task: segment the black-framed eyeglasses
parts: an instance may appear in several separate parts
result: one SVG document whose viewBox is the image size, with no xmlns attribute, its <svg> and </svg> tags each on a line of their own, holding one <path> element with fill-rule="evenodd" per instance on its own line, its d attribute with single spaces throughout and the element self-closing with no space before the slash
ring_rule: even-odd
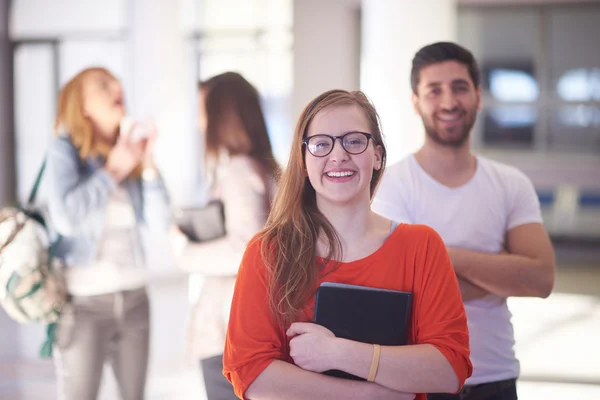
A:
<svg viewBox="0 0 600 400">
<path fill-rule="evenodd" d="M 373 139 L 373 134 L 362 132 L 349 132 L 340 136 L 334 136 L 322 134 L 314 135 L 303 139 L 303 143 L 311 154 L 316 157 L 324 157 L 330 154 L 334 147 L 336 139 L 339 139 L 342 146 L 345 151 L 350 154 L 357 155 L 362 153 L 367 149 L 370 139 Z"/>
</svg>

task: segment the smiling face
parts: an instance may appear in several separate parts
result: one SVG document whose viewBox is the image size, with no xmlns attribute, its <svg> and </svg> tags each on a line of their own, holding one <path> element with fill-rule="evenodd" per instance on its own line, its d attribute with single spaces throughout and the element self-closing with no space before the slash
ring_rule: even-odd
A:
<svg viewBox="0 0 600 400">
<path fill-rule="evenodd" d="M 117 135 L 120 122 L 125 115 L 123 92 L 121 85 L 118 80 L 111 75 L 101 70 L 91 72 L 86 76 L 82 86 L 83 106 L 83 113 L 91 122 L 94 127 L 94 133 L 102 140 L 106 142 L 113 142 Z"/>
<path fill-rule="evenodd" d="M 426 66 L 420 71 L 419 82 L 416 95 L 413 93 L 412 99 L 415 110 L 422 118 L 428 140 L 443 146 L 458 148 L 468 144 L 469 135 L 475 121 L 477 113 L 480 107 L 480 100 L 481 94 L 480 89 L 475 87 L 470 77 L 467 67 L 463 64 L 456 61 L 447 61 Z"/>
<path fill-rule="evenodd" d="M 324 203 L 345 204 L 361 202 L 370 204 L 370 187 L 374 170 L 379 170 L 382 165 L 382 147 L 375 145 L 371 139 L 367 148 L 363 153 L 354 155 L 345 151 L 341 145 L 340 140 L 336 140 L 331 153 L 323 157 L 317 157 L 311 154 L 305 147 L 304 152 L 306 169 L 309 180 L 316 193 L 317 206 Z M 370 133 L 371 129 L 363 109 L 357 105 L 338 105 L 325 108 L 317 113 L 308 128 L 307 137 L 323 134 L 333 136 L 340 136 L 350 132 L 365 132 Z"/>
</svg>

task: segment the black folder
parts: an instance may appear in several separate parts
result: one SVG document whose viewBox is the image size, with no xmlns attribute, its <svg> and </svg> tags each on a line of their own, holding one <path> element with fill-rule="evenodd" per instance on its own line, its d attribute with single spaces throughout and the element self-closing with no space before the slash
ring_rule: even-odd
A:
<svg viewBox="0 0 600 400">
<path fill-rule="evenodd" d="M 222 237 L 226 234 L 225 227 L 225 220 L 224 207 L 222 202 L 218 200 L 214 200 L 202 207 L 188 208 L 179 209 L 175 213 L 175 222 L 179 228 L 188 238 L 191 242 L 205 242 L 217 239 Z"/>
<path fill-rule="evenodd" d="M 327 328 L 338 337 L 365 343 L 385 345 L 405 345 L 407 341 L 407 333 L 411 322 L 412 304 L 412 293 L 385 289 L 329 282 L 323 282 L 317 290 L 314 315 L 314 322 Z M 324 372 L 326 375 L 355 380 L 365 380 L 342 371 L 332 370 Z"/>
</svg>

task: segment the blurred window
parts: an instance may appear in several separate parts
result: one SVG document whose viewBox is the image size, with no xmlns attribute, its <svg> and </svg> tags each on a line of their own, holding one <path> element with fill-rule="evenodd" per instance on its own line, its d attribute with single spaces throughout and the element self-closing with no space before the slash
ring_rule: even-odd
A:
<svg viewBox="0 0 600 400">
<path fill-rule="evenodd" d="M 22 40 L 15 42 L 14 57 L 14 103 L 17 175 L 17 195 L 20 201 L 24 201 L 33 182 L 44 157 L 45 150 L 53 135 L 56 101 L 59 89 L 77 73 L 86 67 L 98 66 L 107 68 L 127 85 L 125 62 L 126 54 L 126 41 L 121 38 L 78 38 L 74 35 L 59 39 Z"/>
<path fill-rule="evenodd" d="M 489 72 L 489 91 L 495 100 L 505 102 L 531 102 L 536 101 L 539 95 L 539 87 L 536 79 L 529 72 L 499 68 Z"/>
<path fill-rule="evenodd" d="M 197 53 L 197 78 L 203 80 L 227 71 L 233 71 L 241 74 L 256 87 L 261 96 L 263 108 L 275 156 L 281 164 L 287 162 L 293 124 L 289 119 L 293 81 L 292 32 L 292 11 L 293 4 L 291 0 L 251 0 L 243 2 L 243 6 L 232 6 L 232 0 L 205 0 L 203 6 L 203 23 L 193 39 Z"/>
<path fill-rule="evenodd" d="M 479 6 L 467 5 L 459 7 L 458 19 L 458 40 L 472 51 L 477 59 L 482 73 L 482 111 L 474 132 L 476 146 L 487 148 L 520 148 L 541 151 L 553 150 L 598 153 L 600 149 L 600 47 L 597 42 L 600 35 L 600 4 L 571 4 L 571 5 L 491 6 Z"/>
</svg>

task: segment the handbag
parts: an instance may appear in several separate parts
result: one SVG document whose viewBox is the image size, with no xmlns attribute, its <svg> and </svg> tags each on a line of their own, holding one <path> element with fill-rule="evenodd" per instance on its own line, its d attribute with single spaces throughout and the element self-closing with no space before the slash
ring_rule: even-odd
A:
<svg viewBox="0 0 600 400">
<path fill-rule="evenodd" d="M 187 237 L 191 242 L 204 242 L 214 240 L 226 236 L 224 203 L 220 200 L 216 199 L 209 201 L 204 207 L 198 207 L 182 208 L 175 212 L 175 223 L 179 228 Z M 270 209 L 271 197 L 271 186 L 265 172 L 261 169 L 261 177 L 265 183 L 266 187 L 265 197 L 268 204 L 266 209 Z"/>
<path fill-rule="evenodd" d="M 175 221 L 180 230 L 187 236 L 190 241 L 195 242 L 204 242 L 214 240 L 222 237 L 226 235 L 225 222 L 225 215 L 223 202 L 219 200 L 213 200 L 202 207 L 198 207 L 182 208 L 175 212 Z"/>
</svg>

